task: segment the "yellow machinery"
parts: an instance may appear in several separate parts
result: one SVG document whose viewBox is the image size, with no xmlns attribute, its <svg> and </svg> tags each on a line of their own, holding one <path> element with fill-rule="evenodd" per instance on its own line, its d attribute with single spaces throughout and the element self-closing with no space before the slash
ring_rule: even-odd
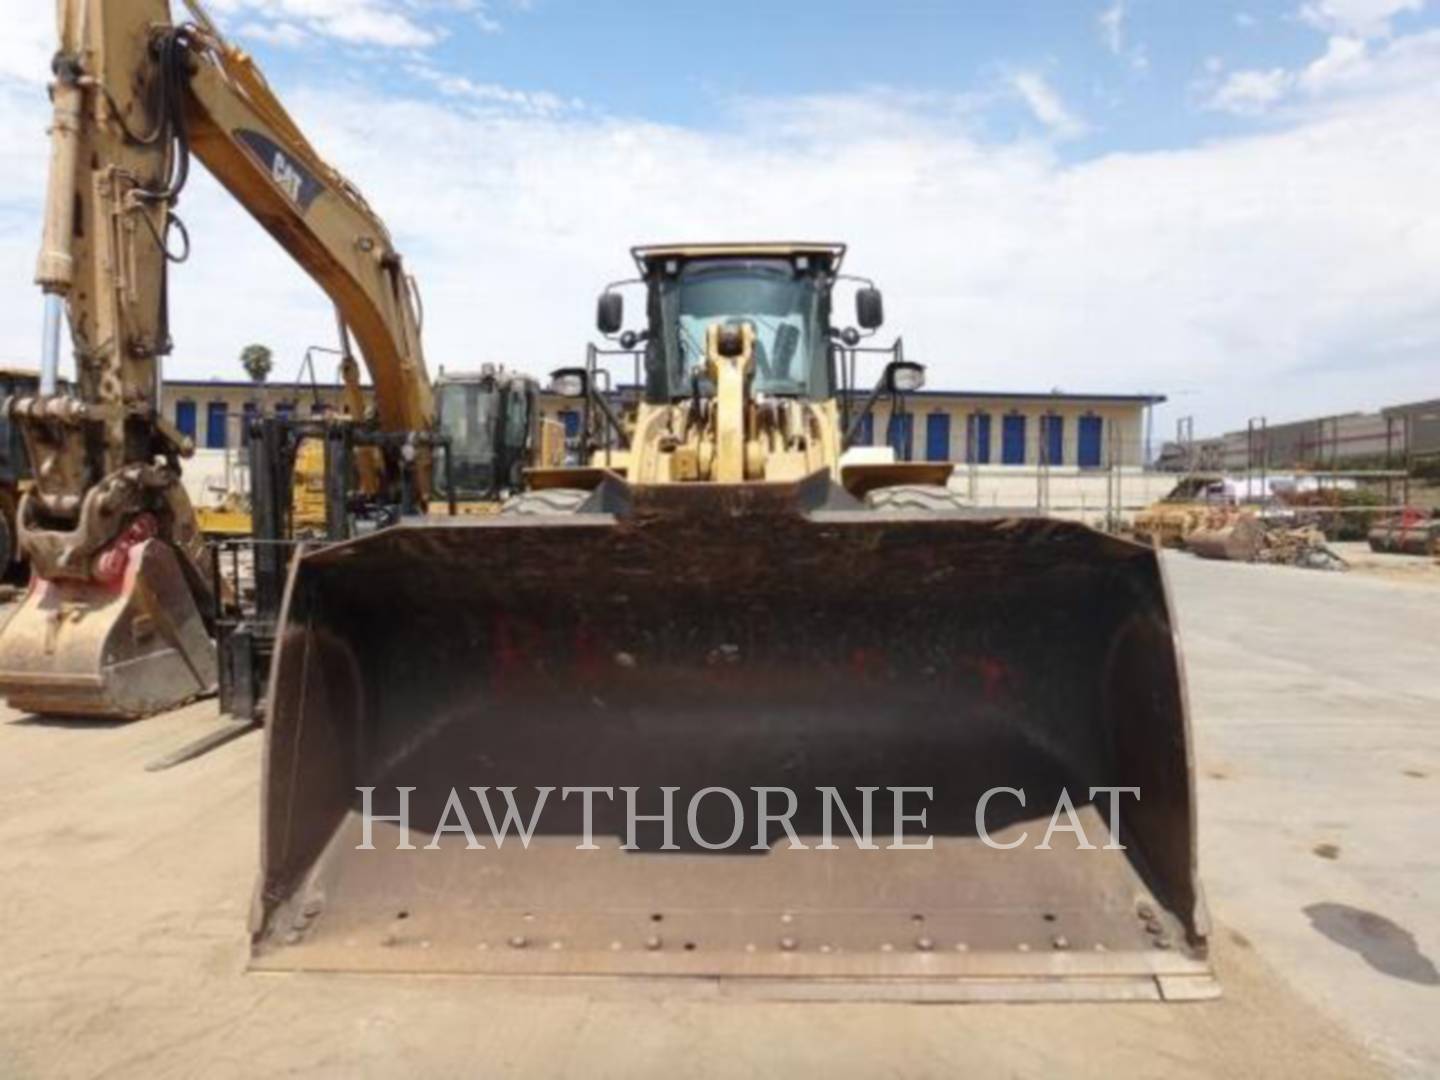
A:
<svg viewBox="0 0 1440 1080">
<path fill-rule="evenodd" d="M 1183 548 L 1190 534 L 1202 527 L 1208 518 L 1227 504 L 1223 493 L 1217 497 L 1214 493 L 1224 478 L 1219 474 L 1197 474 L 1187 474 L 1168 495 L 1136 513 L 1132 528 L 1135 539 L 1145 543 L 1154 543 L 1164 547 Z"/>
<path fill-rule="evenodd" d="M 1214 994 L 1196 859 L 1193 765 L 1174 627 L 1156 552 L 1065 521 L 968 508 L 945 487 L 950 465 L 846 458 L 879 396 L 897 412 L 924 375 L 894 348 L 868 397 L 852 375 L 883 315 L 879 290 L 861 281 L 852 328 L 834 310 L 844 248 L 833 244 L 748 244 L 637 248 L 644 326 L 625 330 L 620 292 L 601 295 L 598 329 L 640 359 L 640 402 L 623 416 L 597 387 L 595 358 L 555 382 L 583 399 L 585 464 L 529 470 L 530 490 L 490 515 L 419 518 L 300 552 L 288 568 L 270 672 L 252 964 L 259 968 L 692 978 L 771 996 L 1185 998 Z M 211 581 L 177 473 L 190 444 L 156 413 L 157 359 L 170 345 L 163 317 L 165 242 L 191 151 L 331 295 L 376 384 L 374 429 L 326 428 L 326 439 L 363 449 L 361 486 L 423 503 L 431 482 L 434 411 L 409 278 L 382 225 L 354 188 L 317 156 L 250 63 L 188 2 L 197 22 L 174 27 L 164 0 L 61 0 L 50 188 L 40 270 L 51 330 L 38 394 L 11 405 L 37 468 L 17 524 L 37 582 L 0 637 L 0 687 L 18 708 L 135 717 L 212 688 Z M 60 318 L 67 314 L 80 376 L 74 401 L 54 394 Z M 479 839 L 510 801 L 531 835 Z M 333 496 L 349 495 L 332 454 Z M 269 551 L 268 589 L 284 567 Z"/>
<path fill-rule="evenodd" d="M 1264 546 L 1265 526 L 1256 508 L 1218 507 L 1210 510 L 1199 523 L 1190 530 L 1185 541 L 1185 548 L 1203 558 L 1248 562 L 1256 560 Z"/>
<path fill-rule="evenodd" d="M 469 373 L 443 372 L 436 380 L 437 428 L 449 437 L 457 511 L 462 514 L 496 513 L 505 498 L 516 494 L 524 488 L 527 469 L 560 467 L 564 458 L 564 434 L 560 423 L 542 416 L 539 383 L 530 376 L 486 364 L 480 371 Z M 439 472 L 442 463 L 437 461 L 437 488 L 444 487 Z M 448 507 L 436 505 L 432 514 L 448 513 Z"/>
<path fill-rule="evenodd" d="M 646 302 L 644 329 L 623 331 L 620 293 L 601 296 L 599 329 L 640 355 L 643 399 L 625 416 L 597 389 L 594 364 L 557 373 L 554 389 L 583 401 L 589 457 L 582 467 L 532 470 L 531 489 L 493 516 L 404 524 L 298 558 L 271 675 L 262 874 L 253 911 L 254 965 L 260 968 L 722 979 L 732 990 L 778 996 L 952 998 L 1189 998 L 1215 993 L 1205 948 L 1209 927 L 1196 872 L 1192 768 L 1175 634 L 1155 551 L 1069 522 L 968 508 L 944 487 L 948 463 L 847 462 L 846 453 L 876 397 L 915 390 L 922 370 L 894 353 L 868 400 L 842 381 L 854 347 L 881 323 L 880 293 L 866 284 L 856 294 L 857 329 L 837 326 L 832 304 L 844 248 L 827 244 L 653 246 L 635 251 Z M 534 834 L 496 843 L 487 827 L 510 807 Z M 1048 832 L 1056 819 L 1089 836 Z"/>
<path fill-rule="evenodd" d="M 10 418 L 23 434 L 36 475 L 35 488 L 20 501 L 16 524 L 20 546 L 33 564 L 32 585 L 20 609 L 0 633 L 0 690 L 14 708 L 45 713 L 136 717 L 214 690 L 217 676 L 211 621 L 215 588 L 197 520 L 178 477 L 193 445 L 159 413 L 159 360 L 171 347 L 164 300 L 166 260 L 188 241 L 173 211 L 194 155 L 334 299 L 342 330 L 357 341 L 376 388 L 376 415 L 366 425 L 383 433 L 429 432 L 434 411 L 420 343 L 413 284 L 385 229 L 354 186 L 321 159 L 279 103 L 247 55 L 226 43 L 195 2 L 186 3 L 197 21 L 174 26 L 166 0 L 59 0 L 49 186 L 37 280 L 45 294 L 46 333 L 39 392 L 10 402 Z M 406 456 L 399 438 L 390 452 L 368 449 L 357 456 L 360 487 L 379 496 L 406 485 L 423 497 L 429 486 L 429 451 L 422 441 Z M 61 324 L 67 322 L 77 367 L 75 396 L 57 394 Z M 342 368 L 352 417 L 362 417 L 358 366 L 348 355 Z"/>
<path fill-rule="evenodd" d="M 322 537 L 326 530 L 326 516 L 324 442 L 317 439 L 305 439 L 300 442 L 296 455 L 291 491 L 290 531 L 296 536 Z M 252 536 L 253 523 L 247 492 L 231 490 L 217 507 L 203 506 L 196 509 L 197 522 L 202 533 L 209 538 L 236 538 Z"/>
</svg>

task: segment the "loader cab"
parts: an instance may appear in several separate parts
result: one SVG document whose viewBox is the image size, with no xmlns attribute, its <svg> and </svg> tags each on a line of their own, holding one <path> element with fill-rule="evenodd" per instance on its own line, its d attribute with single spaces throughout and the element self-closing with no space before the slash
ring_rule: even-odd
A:
<svg viewBox="0 0 1440 1080">
<path fill-rule="evenodd" d="M 611 286 L 601 295 L 596 323 L 606 336 L 618 336 L 622 349 L 643 347 L 643 387 L 646 403 L 661 405 L 709 392 L 703 378 L 705 333 L 711 324 L 749 322 L 755 329 L 753 393 L 760 396 L 795 397 L 818 401 L 835 397 L 837 386 L 836 345 L 857 342 L 861 331 L 832 326 L 832 293 L 844 254 L 844 245 L 699 245 L 639 248 L 632 251 L 641 277 L 625 284 L 644 284 L 646 329 L 622 331 L 624 306 L 618 286 Z M 875 330 L 883 319 L 880 295 L 867 281 L 857 295 L 857 318 L 864 330 Z"/>
<path fill-rule="evenodd" d="M 477 375 L 441 376 L 436 391 L 440 431 L 450 437 L 454 486 L 458 500 L 481 501 L 497 499 L 502 493 L 520 488 L 538 421 L 538 386 L 532 379 L 488 367 Z M 444 483 L 437 471 L 437 490 Z"/>
</svg>

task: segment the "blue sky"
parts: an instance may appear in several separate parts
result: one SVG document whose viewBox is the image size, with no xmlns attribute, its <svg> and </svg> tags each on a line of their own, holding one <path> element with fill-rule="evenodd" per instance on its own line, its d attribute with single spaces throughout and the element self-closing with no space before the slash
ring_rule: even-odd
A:
<svg viewBox="0 0 1440 1080">
<path fill-rule="evenodd" d="M 941 387 L 1162 393 L 1172 397 L 1156 428 L 1193 413 L 1197 432 L 1223 431 L 1261 413 L 1276 421 L 1440 395 L 1440 0 L 1282 0 L 1229 3 L 1087 0 L 968 3 L 648 3 L 482 0 L 212 0 L 206 5 L 231 39 L 248 47 L 319 150 L 359 185 L 390 227 L 426 297 L 426 351 L 431 368 L 498 362 L 539 373 L 576 360 L 590 334 L 594 292 L 626 271 L 633 242 L 786 237 L 850 242 L 852 267 L 884 285 L 890 324 Z M 239 349 L 255 339 L 271 345 L 286 376 L 310 343 L 329 344 L 333 321 L 326 299 L 208 176 L 198 172 L 181 206 L 196 252 L 172 277 L 176 375 L 237 377 Z M 54 28 L 48 2 L 0 0 L 0 276 L 0 363 L 32 363 L 40 306 L 31 282 L 45 169 L 46 75 Z"/>
<path fill-rule="evenodd" d="M 484 84 L 555 97 L 589 111 L 704 129 L 729 127 L 736 101 L 841 94 L 877 89 L 930 101 L 934 109 L 963 115 L 972 130 L 998 142 L 1051 131 L 1013 84 L 1024 73 L 1039 77 L 1078 125 L 1057 147 L 1063 158 L 1075 159 L 1112 152 L 1176 148 L 1253 128 L 1255 118 L 1214 104 L 1214 90 L 1232 72 L 1298 69 L 1314 59 L 1327 34 L 1371 30 L 1382 21 L 1387 38 L 1440 26 L 1440 7 L 1372 0 L 1340 1 L 1330 17 L 1321 3 L 1269 2 L 1018 0 L 892 3 L 735 0 L 722 4 L 555 0 L 398 4 L 409 29 L 376 29 L 326 55 L 313 47 L 324 38 L 304 16 L 286 16 L 286 4 L 236 2 L 231 24 L 275 75 L 286 78 L 325 69 L 337 75 L 359 57 L 395 92 L 426 92 L 407 68 L 415 61 Z M 433 38 L 424 48 L 380 49 L 377 42 L 406 40 Z M 284 34 L 297 31 L 307 36 L 285 45 Z"/>
</svg>

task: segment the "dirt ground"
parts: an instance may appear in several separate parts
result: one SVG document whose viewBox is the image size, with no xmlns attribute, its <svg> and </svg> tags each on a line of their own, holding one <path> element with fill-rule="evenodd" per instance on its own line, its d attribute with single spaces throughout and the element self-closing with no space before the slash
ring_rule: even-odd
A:
<svg viewBox="0 0 1440 1080">
<path fill-rule="evenodd" d="M 1350 572 L 1408 584 L 1440 586 L 1440 558 L 1421 556 L 1389 554 L 1372 552 L 1366 542 L 1336 542 L 1329 546 L 1350 564 Z"/>
<path fill-rule="evenodd" d="M 246 974 L 246 917 L 257 858 L 259 736 L 251 735 L 180 768 L 149 774 L 143 764 L 186 741 L 214 715 L 211 703 L 133 725 L 55 724 L 4 714 L 0 727 L 0 1077 L 335 1075 L 634 1076 L 829 1075 L 1303 1076 L 1432 1075 L 1440 1070 L 1439 993 L 1430 959 L 1440 955 L 1440 860 L 1427 838 L 1440 793 L 1440 621 L 1429 589 L 1357 576 L 1168 559 L 1185 635 L 1200 768 L 1202 871 L 1218 928 L 1213 940 L 1223 999 L 1187 1004 L 1031 1005 L 776 1004 L 719 996 L 705 983 L 682 994 L 662 989 L 467 979 Z"/>
</svg>

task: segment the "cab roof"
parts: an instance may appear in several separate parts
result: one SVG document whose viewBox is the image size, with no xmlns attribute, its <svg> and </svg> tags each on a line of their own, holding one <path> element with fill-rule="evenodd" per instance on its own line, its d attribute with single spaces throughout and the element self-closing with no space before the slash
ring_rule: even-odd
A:
<svg viewBox="0 0 1440 1080">
<path fill-rule="evenodd" d="M 798 242 L 732 242 L 653 245 L 632 247 L 632 255 L 641 273 L 645 273 L 655 262 L 671 259 L 685 260 L 723 258 L 778 258 L 789 259 L 806 256 L 822 259 L 828 263 L 832 271 L 839 270 L 847 245 L 834 243 Z"/>
</svg>

